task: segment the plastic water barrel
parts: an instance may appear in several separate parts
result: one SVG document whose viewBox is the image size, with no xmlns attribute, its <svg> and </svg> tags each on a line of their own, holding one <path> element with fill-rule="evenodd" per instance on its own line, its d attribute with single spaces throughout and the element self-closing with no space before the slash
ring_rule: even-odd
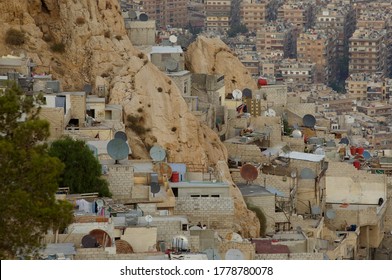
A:
<svg viewBox="0 0 392 280">
<path fill-rule="evenodd" d="M 171 181 L 174 182 L 179 182 L 179 172 L 175 171 L 173 171 L 172 174 Z"/>
<path fill-rule="evenodd" d="M 356 149 L 356 153 L 360 155 L 362 155 L 364 151 L 364 148 L 363 147 L 359 147 Z"/>
<path fill-rule="evenodd" d="M 360 162 L 358 161 L 354 161 L 353 164 L 356 169 L 360 169 Z"/>
<path fill-rule="evenodd" d="M 356 146 L 351 146 L 350 149 L 351 156 L 352 154 L 353 156 L 356 155 L 357 150 Z"/>
</svg>

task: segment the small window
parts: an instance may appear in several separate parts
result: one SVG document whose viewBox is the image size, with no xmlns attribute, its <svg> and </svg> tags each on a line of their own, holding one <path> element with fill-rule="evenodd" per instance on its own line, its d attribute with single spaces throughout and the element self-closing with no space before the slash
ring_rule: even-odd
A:
<svg viewBox="0 0 392 280">
<path fill-rule="evenodd" d="M 192 198 L 199 198 L 201 196 L 199 195 L 191 195 Z"/>
<path fill-rule="evenodd" d="M 211 197 L 218 197 L 219 199 L 220 195 L 211 195 Z"/>
</svg>

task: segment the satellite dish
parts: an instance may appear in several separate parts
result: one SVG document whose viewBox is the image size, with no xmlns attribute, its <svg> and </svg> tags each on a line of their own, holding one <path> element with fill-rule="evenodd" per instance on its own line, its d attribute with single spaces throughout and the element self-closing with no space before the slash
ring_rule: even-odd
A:
<svg viewBox="0 0 392 280">
<path fill-rule="evenodd" d="M 172 177 L 172 169 L 170 165 L 164 162 L 159 162 L 155 164 L 153 170 L 161 176 L 166 175 L 168 179 Z"/>
<path fill-rule="evenodd" d="M 98 247 L 98 245 L 97 241 L 95 237 L 91 235 L 84 235 L 81 241 L 83 248 L 94 248 Z"/>
<path fill-rule="evenodd" d="M 250 164 L 244 164 L 240 169 L 240 174 L 242 178 L 248 182 L 251 182 L 257 179 L 259 173 L 257 168 L 254 165 Z"/>
<path fill-rule="evenodd" d="M 92 86 L 89 84 L 85 84 L 84 87 L 84 91 L 87 95 L 88 94 L 92 93 Z"/>
<path fill-rule="evenodd" d="M 150 215 L 146 215 L 145 218 L 146 222 L 149 224 L 153 221 L 153 217 Z"/>
<path fill-rule="evenodd" d="M 107 151 L 110 157 L 114 159 L 116 162 L 116 163 L 120 160 L 125 159 L 128 157 L 129 151 L 129 147 L 127 143 L 121 139 L 115 138 L 111 140 L 110 140 L 108 144 L 107 145 Z"/>
<path fill-rule="evenodd" d="M 299 130 L 297 129 L 292 132 L 292 137 L 295 138 L 302 138 L 302 132 Z"/>
<path fill-rule="evenodd" d="M 347 137 L 344 137 L 340 140 L 339 144 L 344 144 L 348 145 L 349 143 L 349 141 Z"/>
<path fill-rule="evenodd" d="M 252 90 L 248 88 L 244 88 L 246 89 L 243 89 L 243 96 L 248 99 L 252 99 Z"/>
<path fill-rule="evenodd" d="M 131 10 L 132 11 L 128 11 L 128 15 L 129 19 L 133 19 L 131 20 L 137 19 L 137 13 L 135 11 Z"/>
<path fill-rule="evenodd" d="M 306 114 L 303 118 L 303 125 L 306 127 L 313 128 L 316 123 L 316 120 L 314 116 L 310 114 Z"/>
<path fill-rule="evenodd" d="M 319 147 L 315 149 L 314 154 L 319 155 L 325 155 L 325 151 L 324 150 L 322 147 Z"/>
<path fill-rule="evenodd" d="M 269 109 L 266 111 L 264 113 L 265 116 L 274 117 L 276 116 L 276 114 L 275 110 L 274 110 L 270 108 L 271 109 Z"/>
<path fill-rule="evenodd" d="M 97 241 L 98 244 L 104 247 L 110 247 L 112 244 L 112 240 L 110 236 L 106 231 L 99 229 L 95 229 L 91 231 L 90 231 L 89 235 L 94 236 Z"/>
<path fill-rule="evenodd" d="M 362 154 L 365 160 L 369 160 L 371 157 L 371 155 L 369 151 L 364 151 L 363 154 Z"/>
<path fill-rule="evenodd" d="M 91 144 L 87 144 L 87 146 L 92 152 L 97 159 L 98 157 L 98 151 L 97 147 Z"/>
<path fill-rule="evenodd" d="M 321 208 L 319 206 L 315 205 L 314 205 L 312 206 L 311 207 L 311 213 L 314 215 L 320 215 L 321 213 Z"/>
<path fill-rule="evenodd" d="M 144 13 L 141 13 L 139 16 L 139 20 L 144 22 L 147 21 L 148 21 L 148 15 Z"/>
<path fill-rule="evenodd" d="M 316 174 L 312 169 L 308 168 L 303 168 L 300 173 L 300 178 L 303 179 L 314 179 L 316 178 Z"/>
<path fill-rule="evenodd" d="M 155 161 L 163 161 L 165 159 L 166 155 L 166 154 L 165 150 L 161 147 L 157 145 L 154 145 L 150 150 L 150 155 L 154 162 Z"/>
<path fill-rule="evenodd" d="M 160 192 L 160 187 L 158 178 L 158 174 L 156 173 L 150 173 L 150 190 L 154 197 L 155 197 L 155 194 Z"/>
<path fill-rule="evenodd" d="M 240 250 L 236 249 L 230 249 L 226 252 L 225 256 L 225 260 L 243 260 L 245 259 L 244 255 Z"/>
<path fill-rule="evenodd" d="M 177 40 L 177 36 L 173 35 L 172 35 L 170 36 L 169 37 L 169 42 L 172 42 L 170 43 L 175 44 L 176 43 L 178 39 Z"/>
<path fill-rule="evenodd" d="M 175 59 L 171 58 L 167 58 L 169 59 L 166 59 L 164 63 L 165 65 L 166 70 L 170 72 L 174 72 L 177 71 L 178 67 L 178 63 Z"/>
<path fill-rule="evenodd" d="M 331 220 L 332 220 L 336 217 L 336 213 L 335 210 L 331 209 L 330 209 L 326 211 L 326 217 Z"/>
<path fill-rule="evenodd" d="M 120 239 L 115 241 L 116 250 L 116 254 L 130 254 L 134 253 L 133 247 L 126 241 Z"/>
<path fill-rule="evenodd" d="M 232 93 L 233 98 L 236 100 L 241 100 L 243 95 L 241 91 L 242 90 L 236 89 L 234 89 Z"/>
<path fill-rule="evenodd" d="M 117 131 L 114 136 L 115 139 L 120 139 L 124 141 L 125 143 L 127 140 L 127 136 L 125 132 L 121 131 Z"/>
</svg>

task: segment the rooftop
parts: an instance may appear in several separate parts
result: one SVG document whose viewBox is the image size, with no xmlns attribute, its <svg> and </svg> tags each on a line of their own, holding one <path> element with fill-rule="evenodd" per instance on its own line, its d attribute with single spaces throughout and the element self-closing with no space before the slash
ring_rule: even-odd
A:
<svg viewBox="0 0 392 280">
<path fill-rule="evenodd" d="M 308 161 L 315 162 L 319 162 L 325 159 L 325 155 L 319 155 L 315 154 L 305 153 L 293 151 L 291 152 L 287 153 L 283 153 L 283 152 L 279 155 L 282 157 L 291 159 Z"/>
</svg>

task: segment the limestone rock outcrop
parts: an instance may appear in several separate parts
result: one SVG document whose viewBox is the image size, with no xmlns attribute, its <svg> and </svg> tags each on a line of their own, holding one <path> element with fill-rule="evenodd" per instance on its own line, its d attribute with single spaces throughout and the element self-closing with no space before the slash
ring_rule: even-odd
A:
<svg viewBox="0 0 392 280">
<path fill-rule="evenodd" d="M 253 80 L 249 72 L 236 56 L 224 42 L 217 38 L 208 38 L 204 36 L 199 36 L 196 41 L 190 44 L 185 55 L 187 69 L 193 73 L 210 74 L 225 74 L 225 83 L 226 93 L 231 93 L 234 89 L 238 89 L 242 90 L 246 88 L 253 90 L 257 90 L 257 85 L 255 80 Z"/>
<path fill-rule="evenodd" d="M 94 88 L 99 85 L 104 85 L 110 94 L 108 98 L 109 103 L 123 105 L 128 139 L 134 158 L 150 158 L 148 152 L 150 147 L 156 143 L 164 147 L 167 151 L 169 162 L 180 162 L 207 167 L 221 161 L 227 161 L 227 151 L 215 132 L 200 123 L 196 117 L 189 111 L 179 90 L 171 79 L 161 72 L 149 61 L 144 53 L 133 47 L 127 35 L 117 0 L 0 0 L 0 55 L 15 54 L 29 56 L 37 65 L 36 72 L 50 72 L 54 79 L 60 79 L 64 91 L 80 91 L 85 84 L 92 84 Z M 6 33 L 12 27 L 25 33 L 25 44 L 18 46 L 4 44 Z M 252 220 L 243 204 L 235 204 L 243 215 L 240 219 L 244 221 Z M 214 60 L 217 71 L 232 69 L 232 64 L 228 62 L 228 68 L 222 68 L 221 63 Z M 222 52 L 217 55 L 218 60 L 228 57 Z M 249 86 L 250 81 L 242 81 Z"/>
</svg>

